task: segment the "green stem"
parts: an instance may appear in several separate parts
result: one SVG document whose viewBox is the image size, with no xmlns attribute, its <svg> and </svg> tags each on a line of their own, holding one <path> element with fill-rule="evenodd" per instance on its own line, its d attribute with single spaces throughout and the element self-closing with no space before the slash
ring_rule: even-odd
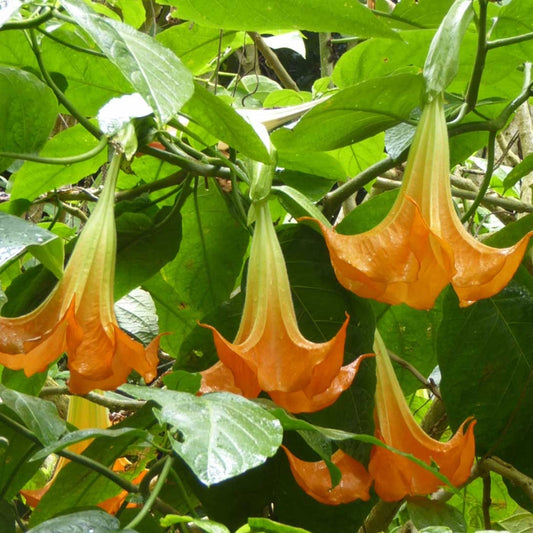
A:
<svg viewBox="0 0 533 533">
<path fill-rule="evenodd" d="M 80 52 L 99 57 L 105 58 L 107 56 L 101 52 L 76 45 L 65 41 L 59 38 L 53 34 L 39 28 L 36 28 L 40 33 L 54 41 L 66 47 Z"/>
<path fill-rule="evenodd" d="M 107 137 L 102 136 L 96 146 L 87 152 L 75 156 L 59 157 L 45 157 L 32 154 L 26 154 L 11 152 L 0 152 L 0 157 L 18 160 L 22 160 L 54 165 L 69 165 L 87 160 L 92 158 L 101 152 L 107 145 L 108 141 Z"/>
<path fill-rule="evenodd" d="M 126 530 L 135 528 L 147 515 L 150 511 L 164 485 L 171 470 L 174 459 L 172 456 L 168 456 L 165 461 L 164 465 L 159 476 L 156 484 L 153 490 L 150 494 L 140 512 L 129 522 L 125 528 Z"/>
<path fill-rule="evenodd" d="M 188 507 L 188 511 L 194 518 L 198 518 L 198 515 L 191 500 L 190 501 L 189 495 L 180 477 L 175 470 L 171 470 L 171 475 L 175 482 L 180 492 Z"/>
<path fill-rule="evenodd" d="M 35 30 L 31 29 L 29 30 L 32 49 L 36 59 L 43 78 L 53 91 L 56 96 L 61 103 L 77 120 L 88 131 L 94 136 L 100 139 L 103 134 L 98 127 L 94 125 L 83 115 L 78 111 L 75 107 L 66 97 L 53 80 L 44 65 L 35 33 Z"/>
<path fill-rule="evenodd" d="M 8 22 L 1 27 L 0 31 L 15 30 L 27 29 L 34 28 L 38 26 L 44 22 L 51 19 L 53 15 L 52 11 L 49 7 L 41 14 L 37 16 L 21 21 Z"/>
<path fill-rule="evenodd" d="M 495 150 L 496 132 L 492 130 L 489 134 L 487 160 L 487 166 L 483 181 L 474 201 L 468 210 L 461 219 L 461 222 L 464 223 L 470 219 L 476 212 L 480 204 L 483 200 L 489 187 L 494 168 L 495 154 Z"/>
<path fill-rule="evenodd" d="M 486 44 L 488 50 L 523 42 L 533 39 L 533 32 L 528 33 L 516 36 L 489 41 Z"/>
<path fill-rule="evenodd" d="M 482 76 L 487 52 L 486 36 L 487 30 L 487 0 L 479 0 L 478 36 L 477 49 L 473 70 L 465 100 L 466 108 L 466 112 L 472 110 L 476 105 Z"/>
<path fill-rule="evenodd" d="M 361 188 L 384 172 L 393 168 L 398 164 L 404 161 L 407 157 L 407 150 L 396 158 L 389 157 L 378 162 L 364 170 L 352 179 L 343 184 L 336 189 L 325 196 L 323 202 L 323 214 L 329 219 L 340 207 L 345 200 Z"/>
</svg>

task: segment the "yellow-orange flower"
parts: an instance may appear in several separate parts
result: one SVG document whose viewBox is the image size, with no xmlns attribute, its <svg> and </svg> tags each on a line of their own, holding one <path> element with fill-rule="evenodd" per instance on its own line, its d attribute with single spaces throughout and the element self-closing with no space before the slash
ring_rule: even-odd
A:
<svg viewBox="0 0 533 533">
<path fill-rule="evenodd" d="M 332 463 L 340 469 L 342 476 L 340 482 L 333 488 L 330 475 L 325 461 L 307 462 L 296 457 L 284 446 L 282 446 L 287 456 L 292 473 L 297 483 L 309 496 L 326 505 L 337 505 L 354 501 L 358 499 L 366 501 L 370 499 L 369 489 L 372 483 L 372 478 L 363 465 L 341 450 L 337 450 L 331 457 Z"/>
<path fill-rule="evenodd" d="M 62 278 L 47 299 L 31 312 L 23 316 L 12 318 L 0 317 L 0 364 L 15 370 L 23 369 L 27 376 L 43 371 L 65 351 L 68 355 L 68 366 L 70 370 L 69 388 L 73 393 L 84 394 L 95 389 L 113 390 L 124 383 L 133 368 L 148 382 L 155 378 L 158 359 L 158 337 L 146 348 L 132 339 L 119 328 L 113 309 L 113 293 L 116 247 L 116 232 L 114 218 L 114 194 L 121 156 L 115 155 L 110 166 L 105 186 L 93 212 L 80 235 Z"/>
<path fill-rule="evenodd" d="M 79 430 L 97 428 L 98 429 L 105 429 L 110 426 L 109 415 L 107 408 L 89 401 L 84 398 L 76 396 L 70 397 L 67 415 L 67 421 L 79 429 Z M 54 482 L 60 471 L 69 461 L 63 457 L 60 457 L 55 467 L 53 476 L 47 484 L 40 489 L 28 490 L 22 490 L 21 493 L 30 507 L 36 507 Z M 115 514 L 119 509 L 128 495 L 128 491 L 122 490 L 119 494 L 115 496 L 98 503 L 98 506 L 110 514 Z M 68 450 L 81 455 L 88 446 L 93 440 L 85 440 L 67 447 Z M 123 472 L 131 463 L 125 458 L 118 458 L 112 467 L 115 472 Z M 147 471 L 145 468 L 133 481 L 133 483 L 139 483 L 145 475 Z M 127 506 L 134 506 L 131 503 Z"/>
<path fill-rule="evenodd" d="M 353 381 L 360 359 L 342 368 L 346 332 L 348 317 L 334 338 L 324 343 L 314 343 L 304 338 L 299 330 L 293 306 L 289 281 L 283 256 L 273 225 L 267 201 L 263 200 L 254 204 L 256 223 L 250 254 L 245 304 L 239 330 L 233 343 L 226 340 L 215 328 L 208 326 L 212 331 L 218 355 L 221 362 L 204 373 L 201 393 L 216 390 L 232 390 L 250 398 L 256 397 L 261 390 L 267 392 L 275 402 L 292 412 L 307 412 L 319 410 L 332 404 L 337 398 Z"/>
<path fill-rule="evenodd" d="M 405 303 L 417 309 L 427 309 L 432 307 L 436 298 L 447 283 L 451 282 L 463 307 L 498 293 L 511 280 L 526 250 L 529 234 L 512 247 L 499 249 L 484 245 L 466 231 L 456 214 L 452 199 L 449 178 L 449 145 L 442 96 L 437 96 L 425 106 L 411 148 L 400 193 L 387 218 L 371 230 L 357 235 L 340 235 L 334 230 L 321 225 L 330 253 L 331 260 L 340 283 L 357 294 L 391 304 Z"/>
<path fill-rule="evenodd" d="M 437 441 L 428 436 L 417 423 L 410 411 L 396 376 L 386 348 L 378 332 L 376 332 L 374 348 L 376 356 L 377 382 L 375 401 L 375 436 L 388 445 L 399 450 L 413 455 L 429 465 L 436 464 L 440 472 L 455 486 L 461 485 L 468 479 L 475 456 L 474 421 L 470 418 L 464 421 L 456 433 L 448 442 Z M 443 484 L 439 478 L 407 458 L 378 446 L 373 446 L 368 470 L 375 481 L 375 491 L 384 501 L 396 501 L 408 496 L 430 494 Z M 466 423 L 469 427 L 464 431 Z"/>
</svg>

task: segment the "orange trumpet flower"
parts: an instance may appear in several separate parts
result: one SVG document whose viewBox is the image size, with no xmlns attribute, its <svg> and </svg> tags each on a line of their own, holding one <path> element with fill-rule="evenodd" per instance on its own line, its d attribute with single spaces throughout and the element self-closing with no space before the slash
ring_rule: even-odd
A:
<svg viewBox="0 0 533 533">
<path fill-rule="evenodd" d="M 341 235 L 320 223 L 329 251 L 332 263 L 340 283 L 358 295 L 391 304 L 405 303 L 416 309 L 429 309 L 446 284 L 451 282 L 459 298 L 461 307 L 498 293 L 512 278 L 524 255 L 530 233 L 510 248 L 493 248 L 482 244 L 466 231 L 456 214 L 451 194 L 449 178 L 449 145 L 442 96 L 437 96 L 425 106 L 413 140 L 399 195 L 387 217 L 370 231 L 355 235 Z"/>
<path fill-rule="evenodd" d="M 229 342 L 213 327 L 205 325 L 212 330 L 218 355 L 221 362 L 204 372 L 201 393 L 216 390 L 232 390 L 250 398 L 256 397 L 261 390 L 267 392 L 276 403 L 292 412 L 311 412 L 330 406 L 347 387 L 352 383 L 361 358 L 342 368 L 345 340 L 348 317 L 334 338 L 324 343 L 314 343 L 304 338 L 299 330 L 293 306 L 289 281 L 283 256 L 272 221 L 267 200 L 254 203 L 256 225 L 251 247 L 245 302 L 239 330 L 233 342 Z"/>
<path fill-rule="evenodd" d="M 158 359 L 159 338 L 154 339 L 147 348 L 132 339 L 119 328 L 113 308 L 113 293 L 116 247 L 116 233 L 114 217 L 114 191 L 120 165 L 121 156 L 115 155 L 111 163 L 105 185 L 97 205 L 80 235 L 62 278 L 47 299 L 31 312 L 22 316 L 13 318 L 0 317 L 0 364 L 15 370 L 23 369 L 27 376 L 43 371 L 65 351 L 68 355 L 68 366 L 70 370 L 69 388 L 73 393 L 84 394 L 95 389 L 113 390 L 124 383 L 133 368 L 148 382 L 155 378 Z"/>
<path fill-rule="evenodd" d="M 287 455 L 292 473 L 297 483 L 309 496 L 326 505 L 337 505 L 354 501 L 358 499 L 366 501 L 370 499 L 369 489 L 372 483 L 372 478 L 363 465 L 341 450 L 337 450 L 331 457 L 332 463 L 340 469 L 342 476 L 338 485 L 332 487 L 331 477 L 325 461 L 308 462 L 295 457 L 285 446 L 281 446 Z"/>
<path fill-rule="evenodd" d="M 438 466 L 440 472 L 455 486 L 461 485 L 468 479 L 475 456 L 474 421 L 470 418 L 464 421 L 454 436 L 447 442 L 440 442 L 429 437 L 416 422 L 406 401 L 396 376 L 386 348 L 377 330 L 374 347 L 376 356 L 377 382 L 375 398 L 375 436 L 386 444 L 403 452 L 411 454 L 429 465 L 434 464 Z M 384 501 L 397 501 L 407 496 L 430 494 L 443 484 L 441 480 L 409 459 L 379 446 L 373 446 L 368 470 L 375 481 L 375 491 Z M 464 431 L 466 423 L 469 427 Z"/>
<path fill-rule="evenodd" d="M 81 430 L 94 428 L 101 429 L 105 429 L 110 426 L 109 415 L 108 409 L 79 396 L 70 396 L 67 417 L 67 421 Z M 31 490 L 22 490 L 21 493 L 25 498 L 29 506 L 36 507 L 55 480 L 60 471 L 69 461 L 63 457 L 60 457 L 55 467 L 53 476 L 43 488 Z M 98 506 L 110 514 L 115 514 L 119 509 L 128 495 L 127 491 L 123 490 L 117 495 L 99 503 Z M 68 447 L 68 450 L 81 455 L 93 440 L 88 439 L 74 444 Z M 131 463 L 125 458 L 118 458 L 112 467 L 115 472 L 123 472 Z M 148 471 L 145 468 L 133 481 L 133 483 L 139 483 Z M 132 507 L 136 505 L 127 504 Z"/>
</svg>

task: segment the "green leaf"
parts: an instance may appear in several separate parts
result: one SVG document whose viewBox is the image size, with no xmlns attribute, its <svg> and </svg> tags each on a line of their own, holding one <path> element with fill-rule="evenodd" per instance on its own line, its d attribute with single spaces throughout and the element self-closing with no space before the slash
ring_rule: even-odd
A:
<svg viewBox="0 0 533 533">
<path fill-rule="evenodd" d="M 113 516 L 101 510 L 89 510 L 56 517 L 31 528 L 27 533 L 85 533 L 89 532 L 96 533 L 117 533 L 121 532 L 119 520 Z M 134 530 L 127 530 L 132 533 Z"/>
<path fill-rule="evenodd" d="M 11 200 L 23 199 L 32 200 L 41 194 L 62 186 L 75 183 L 97 171 L 107 160 L 107 155 L 105 149 L 95 156 L 85 161 L 66 165 L 51 165 L 27 161 L 18 172 L 13 175 L 14 183 L 11 196 Z M 94 148 L 98 141 L 79 124 L 54 136 L 45 146 L 39 155 L 46 157 L 67 157 L 81 154 Z"/>
<path fill-rule="evenodd" d="M 201 384 L 201 375 L 198 373 L 191 373 L 181 370 L 177 370 L 166 374 L 162 378 L 163 383 L 171 390 L 195 394 L 199 391 Z"/>
<path fill-rule="evenodd" d="M 144 344 L 148 344 L 159 332 L 156 310 L 155 305 L 149 293 L 139 288 L 132 291 L 118 301 L 114 307 L 115 312 L 119 326 Z"/>
<path fill-rule="evenodd" d="M 130 25 L 135 28 L 139 28 L 144 22 L 146 18 L 146 13 L 144 5 L 142 0 L 114 0 L 122 12 L 124 22 Z"/>
<path fill-rule="evenodd" d="M 409 74 L 400 74 L 385 78 L 364 81 L 339 92 L 307 113 L 293 130 L 283 129 L 273 132 L 272 141 L 278 149 L 289 151 L 316 151 L 329 150 L 352 144 L 381 132 L 409 118 L 411 111 L 419 104 L 423 81 L 420 76 Z"/>
<path fill-rule="evenodd" d="M 184 515 L 180 515 L 168 514 L 160 520 L 161 527 L 169 527 L 174 524 L 191 523 L 196 525 L 198 529 L 207 533 L 231 533 L 224 525 L 211 520 L 199 519 Z"/>
<path fill-rule="evenodd" d="M 2 239 L 0 246 L 0 268 L 8 262 L 28 251 L 36 257 L 50 270 L 59 278 L 62 276 L 64 255 L 63 242 L 54 234 L 34 224 L 29 223 L 23 219 L 4 213 L 0 212 L 0 232 Z"/>
<path fill-rule="evenodd" d="M 141 438 L 145 438 L 147 434 L 146 430 L 125 427 L 120 429 L 101 429 L 95 428 L 73 431 L 65 435 L 60 439 L 48 445 L 33 455 L 29 461 L 37 461 L 46 457 L 52 453 L 56 453 L 66 448 L 71 445 L 88 439 L 103 438 L 115 438 L 124 436 L 128 436 Z"/>
<path fill-rule="evenodd" d="M 285 185 L 283 186 L 276 186 L 272 187 L 272 193 L 277 196 L 282 204 L 291 215 L 295 218 L 306 216 L 315 218 L 329 226 L 329 222 L 324 216 L 320 210 L 314 204 L 308 200 L 306 196 L 294 188 Z"/>
<path fill-rule="evenodd" d="M 85 31 L 86 30 L 102 51 L 119 69 L 152 108 L 156 116 L 161 122 L 166 123 L 183 105 L 193 93 L 192 75 L 182 64 L 178 57 L 147 34 L 140 33 L 127 25 L 98 15 L 81 0 L 61 0 L 61 4 Z"/>
<path fill-rule="evenodd" d="M 85 509 L 89 506 L 95 506 L 99 503 L 120 493 L 122 489 L 110 480 L 100 474 L 85 466 L 71 461 L 62 468 L 34 511 L 30 520 L 30 526 L 35 526 L 53 517 L 75 509 Z M 138 439 L 127 433 L 111 439 L 100 438 L 93 441 L 83 453 L 83 455 L 95 460 L 107 467 L 111 468 L 115 460 L 126 455 L 129 447 Z M 150 406 L 145 406 L 125 420 L 113 426 L 115 430 L 125 428 L 145 428 L 155 423 L 154 416 Z M 137 468 L 123 474 L 130 479 L 138 474 Z"/>
<path fill-rule="evenodd" d="M 533 467 L 527 453 L 527 443 L 533 436 L 533 425 L 530 413 L 533 408 L 533 390 L 530 385 L 533 365 L 533 332 L 530 323 L 533 312 L 533 297 L 527 286 L 520 283 L 520 273 L 500 294 L 465 308 L 459 308 L 453 292 L 448 290 L 443 303 L 443 318 L 438 333 L 438 357 L 442 377 L 441 392 L 452 427 L 456 427 L 468 416 L 475 416 L 477 423 L 475 430 L 477 453 L 482 456 L 489 450 L 528 475 L 533 475 Z"/>
<path fill-rule="evenodd" d="M 45 143 L 55 122 L 58 108 L 56 97 L 49 87 L 32 74 L 22 70 L 0 65 L 0 100 L 3 104 L 0 108 L 0 151 L 20 153 L 37 153 Z M 9 167 L 14 160 L 0 156 L 0 172 Z"/>
<path fill-rule="evenodd" d="M 450 505 L 443 502 L 431 500 L 419 497 L 420 498 L 410 498 L 407 504 L 407 511 L 414 526 L 419 529 L 425 528 L 431 526 L 444 526 L 448 527 L 455 533 L 466 533 L 467 530 L 464 518 L 461 512 Z"/>
<path fill-rule="evenodd" d="M 521 179 L 528 174 L 533 171 L 533 154 L 529 154 L 516 166 L 509 173 L 505 178 L 503 182 L 504 189 L 505 191 L 511 188 Z"/>
<path fill-rule="evenodd" d="M 14 507 L 8 501 L 4 500 L 0 500 L 0 530 L 4 533 L 16 533 L 16 519 Z"/>
<path fill-rule="evenodd" d="M 163 348 L 176 356 L 183 339 L 209 311 L 214 309 L 230 296 L 242 267 L 243 258 L 249 241 L 249 234 L 231 216 L 219 192 L 212 186 L 208 191 L 200 185 L 196 192 L 187 199 L 181 211 L 183 218 L 183 237 L 178 255 L 156 275 L 142 286 L 150 292 L 155 302 L 159 318 L 160 330 L 174 333 L 161 339 Z"/>
<path fill-rule="evenodd" d="M 276 522 L 266 518 L 251 518 L 248 520 L 248 524 L 250 527 L 250 533 L 309 533 L 308 531 L 300 528 L 294 527 Z"/>
<path fill-rule="evenodd" d="M 204 484 L 208 486 L 236 476 L 263 463 L 268 458 L 275 454 L 281 443 L 282 437 L 281 425 L 277 419 L 256 404 L 239 396 L 227 393 L 212 393 L 199 397 L 185 393 L 128 385 L 124 385 L 120 388 L 134 397 L 155 402 L 162 407 L 158 412 L 158 418 L 169 425 L 182 436 L 179 440 L 171 438 L 173 450 L 181 457 Z"/>
<path fill-rule="evenodd" d="M 194 93 L 182 110 L 207 131 L 241 152 L 252 159 L 267 163 L 271 160 L 267 149 L 251 125 L 247 122 L 232 108 L 199 84 L 195 84 Z"/>
<path fill-rule="evenodd" d="M 164 207 L 151 216 L 144 212 L 125 212 L 117 218 L 117 255 L 114 290 L 115 298 L 120 298 L 143 283 L 158 272 L 162 267 L 174 259 L 180 247 L 182 236 L 182 217 L 179 211 L 169 207 Z"/>
<path fill-rule="evenodd" d="M 416 27 L 437 27 L 452 6 L 454 0 L 441 0 L 437 3 L 433 0 L 403 0 L 396 5 L 392 13 L 392 18 L 406 23 Z"/>
<path fill-rule="evenodd" d="M 243 46 L 245 42 L 245 33 L 224 30 L 221 35 L 221 30 L 217 28 L 208 28 L 195 24 L 184 22 L 158 33 L 156 39 L 176 54 L 187 68 L 196 76 L 200 75 L 215 69 L 219 48 L 225 53 L 229 50 L 234 50 Z"/>
<path fill-rule="evenodd" d="M 524 511 L 519 511 L 508 518 L 499 521 L 499 525 L 506 529 L 509 533 L 527 533 L 533 530 L 533 516 L 531 513 Z"/>
<path fill-rule="evenodd" d="M 59 417 L 56 406 L 51 402 L 16 391 L 11 390 L 0 384 L 0 398 L 1 402 L 18 416 L 29 430 L 33 432 L 40 442 L 46 445 L 58 439 L 66 432 L 67 428 L 65 421 Z"/>
<path fill-rule="evenodd" d="M 100 128 L 105 135 L 110 137 L 116 134 L 130 123 L 136 118 L 145 117 L 152 113 L 152 109 L 144 100 L 140 94 L 136 93 L 125 95 L 111 100 L 99 110 L 97 118 Z"/>
<path fill-rule="evenodd" d="M 66 46 L 48 38 L 43 41 L 42 48 L 43 61 L 57 84 L 61 79 L 65 85 L 64 92 L 69 101 L 84 115 L 90 117 L 95 117 L 99 109 L 110 99 L 134 92 L 134 88 L 113 63 L 105 57 L 99 57 L 69 48 L 66 54 Z M 67 26 L 62 26 L 51 32 L 51 35 L 71 44 L 92 50 L 99 51 L 92 40 L 82 32 L 69 31 Z"/>
<path fill-rule="evenodd" d="M 263 33 L 269 33 L 291 29 L 325 32 L 330 31 L 365 37 L 379 36 L 396 39 L 396 34 L 374 16 L 372 12 L 363 6 L 356 0 L 341 1 L 335 0 L 325 4 L 319 0 L 294 0 L 289 3 L 282 0 L 271 0 L 267 3 L 260 0 L 222 0 L 214 3 L 209 0 L 166 0 L 162 3 L 177 6 L 180 18 L 192 20 L 202 25 L 233 30 L 257 31 Z"/>
<path fill-rule="evenodd" d="M 474 14 L 471 0 L 456 0 L 444 18 L 432 41 L 424 67 L 424 77 L 426 81 L 426 92 L 437 94 L 443 92 L 457 74 L 459 66 L 459 55 L 462 39 Z"/>
</svg>

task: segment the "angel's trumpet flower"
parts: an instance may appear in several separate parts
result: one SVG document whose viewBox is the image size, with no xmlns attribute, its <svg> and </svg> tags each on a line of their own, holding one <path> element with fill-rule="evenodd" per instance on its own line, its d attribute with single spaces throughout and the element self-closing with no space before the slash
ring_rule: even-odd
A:
<svg viewBox="0 0 533 533">
<path fill-rule="evenodd" d="M 125 382 L 132 369 L 136 370 L 147 382 L 155 379 L 158 360 L 158 337 L 146 348 L 132 339 L 119 328 L 113 308 L 113 293 L 116 247 L 116 233 L 114 217 L 114 194 L 121 156 L 115 155 L 111 163 L 104 188 L 95 208 L 80 235 L 63 276 L 47 299 L 30 313 L 14 318 L 0 317 L 0 364 L 15 370 L 23 369 L 27 377 L 44 370 L 63 353 L 67 353 L 70 372 L 69 388 L 73 393 L 84 394 L 95 389 L 113 390 Z"/>
<path fill-rule="evenodd" d="M 256 224 L 251 247 L 244 308 L 239 329 L 233 343 L 226 340 L 215 328 L 208 326 L 212 331 L 220 362 L 203 374 L 202 392 L 217 390 L 232 390 L 250 398 L 256 397 L 261 390 L 267 392 L 276 403 L 292 412 L 309 412 L 319 410 L 331 405 L 346 388 L 352 383 L 361 358 L 342 368 L 346 332 L 348 317 L 334 338 L 324 343 L 314 343 L 303 337 L 298 327 L 293 305 L 290 286 L 282 251 L 273 225 L 267 200 L 254 203 Z"/>
<path fill-rule="evenodd" d="M 400 192 L 387 217 L 370 231 L 354 235 L 342 235 L 321 224 L 334 269 L 341 284 L 358 295 L 391 304 L 405 303 L 414 308 L 429 309 L 446 284 L 451 282 L 459 298 L 461 306 L 467 306 L 480 299 L 491 297 L 505 287 L 516 271 L 526 250 L 529 234 L 509 248 L 492 248 L 481 243 L 466 231 L 455 212 L 449 180 L 449 145 L 442 96 L 437 95 L 425 106 L 411 147 Z"/>
<path fill-rule="evenodd" d="M 455 434 L 448 442 L 440 442 L 427 435 L 415 420 L 406 401 L 396 376 L 386 348 L 377 331 L 374 346 L 376 358 L 377 384 L 375 398 L 375 436 L 388 445 L 400 451 L 411 454 L 429 465 L 436 465 L 441 473 L 455 486 L 461 485 L 468 479 L 475 456 L 474 421 L 470 418 L 464 421 Z M 378 446 L 374 446 L 371 453 L 369 471 L 374 480 L 375 491 L 384 501 L 397 501 L 407 496 L 431 494 L 443 483 L 437 476 L 413 462 L 408 458 Z M 467 431 L 463 430 L 468 423 Z"/>
<path fill-rule="evenodd" d="M 284 446 L 282 446 L 287 456 L 292 473 L 299 486 L 310 496 L 316 500 L 327 505 L 337 505 L 354 501 L 358 499 L 366 501 L 370 499 L 369 489 L 372 483 L 372 478 L 361 463 L 339 449 L 331 457 L 332 463 L 339 468 L 342 478 L 336 486 L 332 487 L 331 477 L 325 461 L 310 462 L 299 459 Z"/>
</svg>

